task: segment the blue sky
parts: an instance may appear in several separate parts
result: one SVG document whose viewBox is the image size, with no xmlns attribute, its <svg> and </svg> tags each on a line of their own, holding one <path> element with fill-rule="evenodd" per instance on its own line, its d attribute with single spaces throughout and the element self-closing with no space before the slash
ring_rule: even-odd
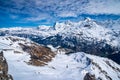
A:
<svg viewBox="0 0 120 80">
<path fill-rule="evenodd" d="M 120 0 L 0 0 L 0 27 L 15 27 L 19 26 L 24 27 L 34 26 L 45 25 L 53 25 L 56 21 L 58 22 L 62 22 L 68 20 L 74 21 L 78 21 L 85 18 L 86 17 L 90 17 L 96 19 L 115 19 L 120 18 Z"/>
</svg>

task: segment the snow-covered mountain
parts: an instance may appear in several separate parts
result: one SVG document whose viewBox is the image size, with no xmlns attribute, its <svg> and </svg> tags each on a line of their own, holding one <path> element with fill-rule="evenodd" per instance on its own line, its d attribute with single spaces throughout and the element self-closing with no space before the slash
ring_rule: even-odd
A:
<svg viewBox="0 0 120 80">
<path fill-rule="evenodd" d="M 77 52 L 81 51 L 86 53 L 93 54 L 101 56 L 108 57 L 120 64 L 119 60 L 117 60 L 112 56 L 114 56 L 118 55 L 120 58 L 120 44 L 119 46 L 120 40 L 120 31 L 118 28 L 117 30 L 112 28 L 108 28 L 104 27 L 101 23 L 101 25 L 95 21 L 89 18 L 87 18 L 83 21 L 75 22 L 67 21 L 62 23 L 58 23 L 58 21 L 53 27 L 47 26 L 43 26 L 35 28 L 18 28 L 20 27 L 12 28 L 6 28 L 0 29 L 0 34 L 1 36 L 8 35 L 23 37 L 31 39 L 31 40 L 40 44 L 42 44 L 46 46 L 49 45 L 53 45 L 55 47 L 59 46 L 63 48 L 66 48 L 71 49 L 75 52 Z M 115 23 L 119 22 L 119 20 Z"/>
<path fill-rule="evenodd" d="M 65 50 L 60 48 L 55 48 L 49 45 L 48 48 L 45 47 L 33 42 L 28 39 L 21 38 L 17 37 L 7 36 L 3 36 L 5 37 L 0 37 L 0 50 L 3 51 L 4 56 L 6 59 L 8 63 L 8 73 L 12 75 L 14 80 L 120 80 L 120 65 L 117 64 L 109 59 L 96 56 L 84 53 L 85 52 L 80 52 L 68 54 L 67 55 Z M 39 65 L 37 64 L 41 64 L 41 62 L 45 63 L 45 65 Z M 34 61 L 31 60 L 34 59 Z M 50 49 L 51 47 L 51 51 Z M 38 65 L 35 65 L 36 64 Z"/>
<path fill-rule="evenodd" d="M 56 36 L 57 35 L 62 36 L 63 39 L 67 37 L 70 38 L 74 37 L 81 38 L 85 38 L 83 39 L 88 40 L 90 41 L 95 39 L 97 41 L 101 41 L 105 40 L 107 44 L 109 44 L 113 46 L 118 46 L 118 41 L 120 40 L 117 40 L 119 36 L 119 33 L 114 31 L 111 29 L 109 29 L 97 24 L 95 21 L 89 18 L 88 18 L 83 21 L 75 22 L 67 21 L 63 23 L 58 23 L 57 21 L 53 27 L 47 26 L 40 26 L 36 28 L 23 28 L 19 27 L 11 28 L 4 28 L 0 29 L 0 35 L 15 35 L 19 36 L 28 37 L 28 38 L 32 36 L 33 37 L 39 37 L 44 39 L 52 36 Z"/>
<path fill-rule="evenodd" d="M 40 38 L 44 39 L 49 38 L 49 37 L 58 35 L 62 37 L 62 39 L 69 38 L 75 38 L 75 37 L 80 40 L 82 40 L 79 38 L 82 38 L 88 41 L 94 41 L 92 40 L 99 41 L 106 41 L 107 44 L 114 46 L 118 46 L 119 40 L 118 40 L 120 32 L 116 32 L 111 29 L 109 29 L 97 24 L 97 23 L 89 18 L 87 18 L 87 19 L 83 21 L 75 22 L 67 21 L 63 23 L 59 23 L 57 22 L 53 27 L 47 26 L 40 26 L 36 28 L 23 28 L 19 27 L 11 28 L 4 28 L 0 29 L 0 35 L 16 35 L 21 37 L 32 38 L 32 37 L 35 38 L 39 37 Z"/>
</svg>

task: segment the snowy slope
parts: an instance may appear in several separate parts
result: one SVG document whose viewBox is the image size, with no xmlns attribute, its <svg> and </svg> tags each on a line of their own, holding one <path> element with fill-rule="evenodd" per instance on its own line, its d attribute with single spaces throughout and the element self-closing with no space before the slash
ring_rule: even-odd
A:
<svg viewBox="0 0 120 80">
<path fill-rule="evenodd" d="M 113 62 L 113 61 L 106 58 L 104 58 L 92 55 L 86 54 L 87 57 L 91 59 L 92 63 L 91 69 L 92 69 L 91 73 L 97 74 L 96 75 L 97 78 L 101 78 L 103 80 L 120 80 L 120 65 L 117 64 Z"/>
<path fill-rule="evenodd" d="M 7 37 L 0 37 L 0 44 L 5 45 L 5 46 L 2 46 L 0 45 L 1 48 L 6 49 L 5 51 L 4 49 L 4 55 L 8 63 L 9 69 L 9 73 L 13 76 L 14 80 L 85 80 L 85 77 L 87 73 L 88 73 L 95 76 L 94 78 L 100 80 L 111 80 L 109 79 L 116 80 L 120 80 L 120 65 L 119 65 L 108 59 L 86 54 L 82 52 L 74 53 L 72 53 L 68 55 L 64 54 L 66 52 L 61 52 L 55 54 L 57 54 L 53 59 L 52 61 L 47 64 L 49 65 L 41 66 L 37 66 L 29 65 L 26 63 L 30 60 L 30 56 L 29 53 L 23 51 L 21 47 L 17 44 L 20 43 L 22 43 L 27 45 L 31 45 L 31 41 L 22 38 L 14 37 L 17 38 L 17 41 L 11 40 L 11 38 Z M 15 52 L 16 50 L 20 52 L 21 53 L 17 53 Z M 9 47 L 12 48 L 7 50 L 7 49 Z M 13 45 L 10 44 L 12 43 Z M 7 46 L 8 44 L 8 47 L 6 47 Z M 58 49 L 53 49 L 56 50 Z"/>
</svg>

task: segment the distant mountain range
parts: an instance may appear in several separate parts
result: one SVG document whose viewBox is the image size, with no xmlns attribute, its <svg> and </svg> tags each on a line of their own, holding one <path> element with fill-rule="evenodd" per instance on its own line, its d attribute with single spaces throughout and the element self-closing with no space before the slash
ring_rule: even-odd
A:
<svg viewBox="0 0 120 80">
<path fill-rule="evenodd" d="M 63 48 L 72 49 L 68 52 L 70 53 L 73 52 L 77 52 L 81 51 L 87 53 L 96 55 L 100 56 L 107 57 L 113 60 L 119 64 L 120 64 L 120 44 L 119 46 L 120 40 L 120 30 L 119 28 L 120 20 L 115 21 L 97 22 L 89 18 L 87 18 L 83 21 L 75 22 L 67 21 L 63 23 L 59 23 L 57 22 L 53 27 L 47 26 L 40 26 L 36 28 L 22 28 L 18 27 L 12 28 L 1 28 L 0 31 L 0 35 L 3 36 L 7 35 L 8 36 L 17 36 L 21 37 L 28 38 L 37 43 L 47 46 L 47 45 L 51 45 L 55 47 L 59 47 Z"/>
</svg>

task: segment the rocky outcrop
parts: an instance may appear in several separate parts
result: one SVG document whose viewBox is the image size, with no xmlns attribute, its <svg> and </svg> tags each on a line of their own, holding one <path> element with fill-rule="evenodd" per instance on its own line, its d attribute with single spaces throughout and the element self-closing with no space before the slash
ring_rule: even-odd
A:
<svg viewBox="0 0 120 80">
<path fill-rule="evenodd" d="M 84 76 L 84 80 L 96 80 L 95 77 L 96 76 L 89 73 L 86 73 L 85 78 Z"/>
<path fill-rule="evenodd" d="M 6 60 L 4 56 L 3 57 L 3 52 L 0 52 L 0 80 L 13 80 L 12 76 L 9 74 L 8 73 L 8 65 Z"/>
<path fill-rule="evenodd" d="M 53 57 L 55 57 L 55 53 L 51 51 L 52 50 L 46 47 L 41 46 L 34 43 L 33 43 L 30 45 L 25 45 L 21 43 L 18 44 L 22 47 L 23 51 L 30 53 L 31 57 L 31 59 L 29 63 L 30 64 L 37 66 L 42 66 L 47 65 L 48 62 L 52 60 Z"/>
</svg>

